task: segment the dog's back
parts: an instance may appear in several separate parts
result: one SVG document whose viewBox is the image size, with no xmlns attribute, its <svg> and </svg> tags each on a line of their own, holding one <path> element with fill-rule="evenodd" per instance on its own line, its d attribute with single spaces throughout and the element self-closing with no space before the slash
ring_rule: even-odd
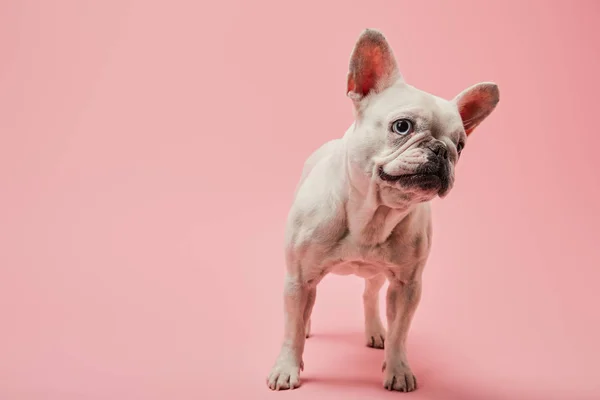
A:
<svg viewBox="0 0 600 400">
<path fill-rule="evenodd" d="M 337 150 L 341 147 L 342 143 L 342 139 L 335 139 L 325 143 L 315 150 L 307 159 L 304 164 L 302 172 L 300 179 L 296 188 L 296 193 L 314 168 L 319 162 L 325 162 L 325 160 L 335 154 Z"/>
</svg>

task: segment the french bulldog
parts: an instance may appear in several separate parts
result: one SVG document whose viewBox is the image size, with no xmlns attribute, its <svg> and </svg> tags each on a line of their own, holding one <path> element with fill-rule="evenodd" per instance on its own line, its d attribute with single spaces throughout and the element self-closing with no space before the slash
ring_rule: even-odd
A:
<svg viewBox="0 0 600 400">
<path fill-rule="evenodd" d="M 419 386 L 407 358 L 406 341 L 410 326 L 421 297 L 422 275 L 432 244 L 432 221 L 429 202 L 437 196 L 443 199 L 451 190 L 455 180 L 455 167 L 473 130 L 491 114 L 499 101 L 499 90 L 496 84 L 484 82 L 469 87 L 450 100 L 443 99 L 407 84 L 398 69 L 394 54 L 384 35 L 377 30 L 367 29 L 359 37 L 351 55 L 347 80 L 347 94 L 354 106 L 354 121 L 342 137 L 325 143 L 306 159 L 287 220 L 285 243 L 286 276 L 284 286 L 284 338 L 279 355 L 267 379 L 268 387 L 274 390 L 298 388 L 300 384 L 300 373 L 303 369 L 303 350 L 311 329 L 311 314 L 315 302 L 317 284 L 329 273 L 344 275 L 354 274 L 365 280 L 364 294 L 365 345 L 384 350 L 383 387 L 389 391 L 412 392 Z M 386 302 L 387 332 L 379 314 L 378 294 L 386 279 L 388 283 Z"/>
</svg>

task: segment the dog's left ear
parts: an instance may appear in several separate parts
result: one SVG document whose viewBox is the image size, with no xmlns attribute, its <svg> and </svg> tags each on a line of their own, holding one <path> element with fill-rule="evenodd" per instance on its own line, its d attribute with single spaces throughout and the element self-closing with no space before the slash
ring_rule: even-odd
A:
<svg viewBox="0 0 600 400">
<path fill-rule="evenodd" d="M 467 136 L 471 134 L 476 127 L 487 117 L 492 113 L 499 101 L 499 90 L 497 85 L 493 83 L 484 82 L 472 86 L 460 93 L 454 100 L 458 108 L 463 124 Z"/>
<path fill-rule="evenodd" d="M 397 79 L 401 77 L 392 50 L 383 34 L 376 30 L 370 29 L 366 29 L 359 37 L 352 53 L 350 61 L 347 85 L 347 95 L 355 101 L 359 101 L 370 93 L 376 93 L 381 91 L 393 84 Z"/>
</svg>

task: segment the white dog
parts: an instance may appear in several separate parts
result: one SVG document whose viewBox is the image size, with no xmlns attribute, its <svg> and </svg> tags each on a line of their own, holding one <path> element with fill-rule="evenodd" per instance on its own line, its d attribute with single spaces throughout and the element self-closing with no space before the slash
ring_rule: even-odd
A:
<svg viewBox="0 0 600 400">
<path fill-rule="evenodd" d="M 455 166 L 470 134 L 494 109 L 499 100 L 498 87 L 492 83 L 480 83 L 465 90 L 450 102 L 412 87 L 403 80 L 390 47 L 382 34 L 374 30 L 365 30 L 359 38 L 352 53 L 348 75 L 347 92 L 355 107 L 355 120 L 343 137 L 326 143 L 312 154 L 306 162 L 288 218 L 285 249 L 287 269 L 284 292 L 285 318 L 284 339 L 280 353 L 266 382 L 271 389 L 292 389 L 299 386 L 305 340 L 310 334 L 310 316 L 315 301 L 317 285 L 326 274 L 355 274 L 365 279 L 364 306 L 366 345 L 376 348 L 385 348 L 384 388 L 408 393 L 418 387 L 407 358 L 406 340 L 410 325 L 421 296 L 422 274 L 431 247 L 432 227 L 429 201 L 437 196 L 444 197 L 453 187 Z M 387 297 L 387 334 L 379 316 L 378 293 L 386 278 L 389 282 Z"/>
</svg>

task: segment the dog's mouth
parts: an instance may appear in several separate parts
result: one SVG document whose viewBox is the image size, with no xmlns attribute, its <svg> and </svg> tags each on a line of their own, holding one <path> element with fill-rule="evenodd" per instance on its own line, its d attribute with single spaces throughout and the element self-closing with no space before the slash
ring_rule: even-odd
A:
<svg viewBox="0 0 600 400">
<path fill-rule="evenodd" d="M 434 179 L 440 179 L 438 175 L 433 173 L 418 173 L 395 175 L 391 175 L 386 173 L 383 169 L 383 167 L 379 167 L 379 177 L 383 180 L 389 182 L 405 182 L 425 180 Z"/>
<path fill-rule="evenodd" d="M 449 180 L 446 169 L 440 167 L 434 168 L 430 165 L 425 165 L 414 173 L 397 175 L 392 175 L 388 174 L 383 170 L 383 166 L 379 167 L 378 172 L 379 178 L 385 182 L 396 183 L 404 187 L 413 187 L 425 190 L 436 190 L 442 192 L 447 190 Z"/>
</svg>

